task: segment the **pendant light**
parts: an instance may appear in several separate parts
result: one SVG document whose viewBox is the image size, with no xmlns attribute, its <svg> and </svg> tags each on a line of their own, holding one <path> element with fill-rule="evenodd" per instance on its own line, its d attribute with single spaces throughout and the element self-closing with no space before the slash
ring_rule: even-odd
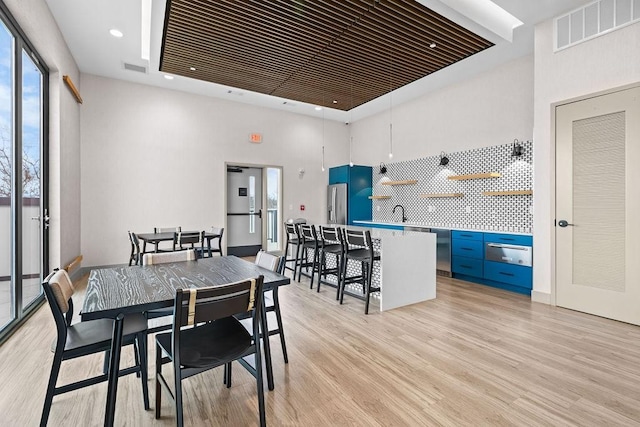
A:
<svg viewBox="0 0 640 427">
<path fill-rule="evenodd" d="M 351 125 L 352 121 L 353 98 L 353 75 L 351 71 L 350 76 L 350 97 L 351 97 L 349 113 L 350 113 L 349 125 Z M 350 135 L 350 139 L 349 148 L 349 163 L 350 167 L 353 167 L 354 165 L 352 158 L 352 154 L 353 136 Z M 351 130 L 350 128 L 349 132 L 351 135 Z"/>
<path fill-rule="evenodd" d="M 323 173 L 325 170 L 325 120 L 325 116 L 324 107 L 322 110 L 322 158 L 321 169 Z M 323 106 L 324 104 L 324 98 L 323 100 Z"/>
<path fill-rule="evenodd" d="M 390 58 L 389 86 L 390 111 L 389 135 L 389 153 L 388 155 L 389 159 L 393 159 L 393 127 L 392 129 L 393 121 L 393 108 L 392 93 L 393 89 L 392 82 L 392 69 L 393 65 L 392 58 Z"/>
</svg>

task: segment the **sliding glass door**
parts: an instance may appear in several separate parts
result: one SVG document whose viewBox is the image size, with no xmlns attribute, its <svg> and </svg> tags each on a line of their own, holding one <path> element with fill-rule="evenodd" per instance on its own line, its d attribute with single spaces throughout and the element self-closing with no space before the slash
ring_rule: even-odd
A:
<svg viewBox="0 0 640 427">
<path fill-rule="evenodd" d="M 46 197 L 47 135 L 47 113 L 48 73 L 42 61 L 31 47 L 4 5 L 0 3 L 0 314 L 0 341 L 23 320 L 42 298 L 41 282 L 45 273 L 47 233 Z"/>
</svg>

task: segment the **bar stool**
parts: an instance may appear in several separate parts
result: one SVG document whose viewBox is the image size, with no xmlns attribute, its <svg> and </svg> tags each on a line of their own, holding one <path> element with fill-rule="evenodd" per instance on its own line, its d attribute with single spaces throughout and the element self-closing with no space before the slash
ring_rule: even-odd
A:
<svg viewBox="0 0 640 427">
<path fill-rule="evenodd" d="M 302 239 L 300 238 L 298 224 L 284 222 L 286 237 L 284 257 L 284 261 L 283 275 L 286 270 L 291 270 L 293 273 L 293 278 L 295 279 L 299 261 L 300 261 L 300 252 Z M 288 257 L 290 245 L 295 247 L 295 253 L 292 257 Z M 293 268 L 288 264 L 292 262 L 294 263 Z"/>
<path fill-rule="evenodd" d="M 345 250 L 344 261 L 342 267 L 342 277 L 340 291 L 340 304 L 342 304 L 345 291 L 345 284 L 360 282 L 363 287 L 363 297 L 351 293 L 351 295 L 365 300 L 365 314 L 368 314 L 370 296 L 371 292 L 380 292 L 380 287 L 371 288 L 373 272 L 373 263 L 380 260 L 380 253 L 374 251 L 369 230 L 354 230 L 346 229 L 344 235 L 344 242 Z M 357 261 L 361 262 L 361 275 L 355 276 L 347 277 L 348 260 Z"/>
<path fill-rule="evenodd" d="M 303 224 L 299 225 L 300 236 L 302 240 L 301 247 L 301 256 L 299 264 L 298 277 L 297 281 L 300 282 L 303 267 L 308 271 L 303 274 L 311 279 L 310 286 L 311 290 L 313 287 L 315 273 L 319 271 L 319 248 L 317 235 L 315 227 L 313 225 Z M 313 259 L 309 262 L 308 255 L 308 250 L 313 250 Z M 308 269 L 311 266 L 311 273 L 309 276 Z"/>
<path fill-rule="evenodd" d="M 317 292 L 319 292 L 321 283 L 324 283 L 334 287 L 334 284 L 326 281 L 326 274 L 331 274 L 335 275 L 337 280 L 336 289 L 336 300 L 338 300 L 340 295 L 340 286 L 341 280 L 342 264 L 344 257 L 344 247 L 342 233 L 340 227 L 326 227 L 320 226 L 320 235 L 319 246 L 320 254 Z M 335 255 L 335 268 L 327 268 L 327 254 Z M 324 282 L 321 278 L 325 277 Z"/>
</svg>

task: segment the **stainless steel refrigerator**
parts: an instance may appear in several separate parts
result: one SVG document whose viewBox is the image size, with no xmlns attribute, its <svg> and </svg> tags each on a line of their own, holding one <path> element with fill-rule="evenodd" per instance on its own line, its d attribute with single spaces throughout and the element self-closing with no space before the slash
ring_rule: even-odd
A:
<svg viewBox="0 0 640 427">
<path fill-rule="evenodd" d="M 347 186 L 347 183 L 328 185 L 327 198 L 327 222 L 330 224 L 346 225 L 347 221 Z"/>
</svg>

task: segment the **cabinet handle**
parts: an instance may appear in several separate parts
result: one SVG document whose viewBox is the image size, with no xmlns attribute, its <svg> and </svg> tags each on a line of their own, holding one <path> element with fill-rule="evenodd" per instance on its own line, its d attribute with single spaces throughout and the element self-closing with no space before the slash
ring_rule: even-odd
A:
<svg viewBox="0 0 640 427">
<path fill-rule="evenodd" d="M 472 267 L 468 265 L 460 265 L 460 267 L 470 269 L 472 269 Z"/>
<path fill-rule="evenodd" d="M 499 274 L 509 276 L 514 276 L 514 274 L 512 273 L 503 272 L 499 272 Z"/>
<path fill-rule="evenodd" d="M 471 248 L 461 247 L 460 249 L 463 250 L 470 251 L 474 250 Z"/>
<path fill-rule="evenodd" d="M 504 241 L 513 241 L 516 239 L 512 238 L 499 238 L 499 240 Z"/>
</svg>

